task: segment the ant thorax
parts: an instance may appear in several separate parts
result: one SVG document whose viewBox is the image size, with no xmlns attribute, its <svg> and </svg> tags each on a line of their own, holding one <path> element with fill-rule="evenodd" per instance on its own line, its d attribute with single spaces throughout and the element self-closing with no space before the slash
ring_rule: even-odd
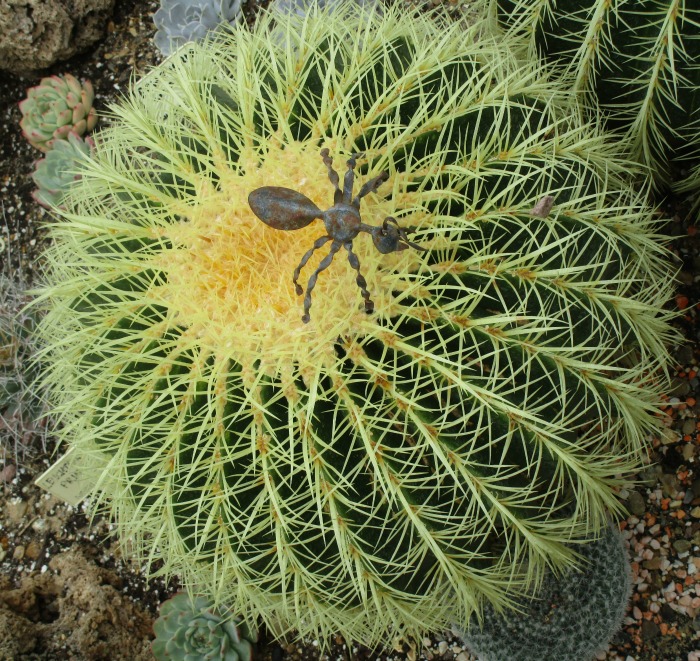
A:
<svg viewBox="0 0 700 661">
<path fill-rule="evenodd" d="M 354 206 L 343 203 L 338 203 L 324 212 L 322 216 L 328 235 L 332 238 L 343 243 L 347 241 L 351 241 L 360 233 L 361 217 L 359 211 Z"/>
</svg>

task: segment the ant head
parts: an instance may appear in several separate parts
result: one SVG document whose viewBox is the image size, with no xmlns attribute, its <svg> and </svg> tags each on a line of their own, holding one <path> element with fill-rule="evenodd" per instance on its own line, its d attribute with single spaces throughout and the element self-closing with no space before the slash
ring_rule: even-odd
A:
<svg viewBox="0 0 700 661">
<path fill-rule="evenodd" d="M 374 245 L 379 252 L 383 254 L 404 250 L 409 247 L 406 243 L 401 243 L 405 238 L 405 231 L 401 228 L 393 217 L 387 217 L 383 222 L 381 227 L 376 227 L 372 228 L 371 233 Z"/>
</svg>

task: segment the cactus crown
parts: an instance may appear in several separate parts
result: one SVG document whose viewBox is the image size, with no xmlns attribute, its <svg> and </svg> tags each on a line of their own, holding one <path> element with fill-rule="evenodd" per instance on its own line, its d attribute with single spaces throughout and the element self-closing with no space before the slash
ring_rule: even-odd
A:
<svg viewBox="0 0 700 661">
<path fill-rule="evenodd" d="M 478 26 L 444 25 L 396 7 L 384 13 L 316 12 L 280 20 L 281 41 L 267 15 L 250 31 L 189 46 L 149 74 L 113 112 L 115 119 L 68 195 L 49 253 L 45 295 L 49 310 L 41 329 L 64 439 L 85 453 L 108 458 L 98 486 L 122 533 L 144 557 L 163 557 L 165 573 L 178 573 L 185 585 L 230 606 L 250 622 L 260 615 L 277 635 L 290 629 L 324 638 L 337 631 L 371 645 L 393 629 L 415 634 L 465 618 L 485 600 L 503 605 L 541 576 L 545 565 L 561 565 L 573 555 L 565 543 L 587 538 L 604 523 L 607 509 L 620 510 L 613 492 L 621 474 L 637 465 L 662 387 L 654 375 L 667 362 L 669 273 L 650 210 L 626 182 L 630 164 L 592 128 L 568 119 L 570 104 L 504 45 L 488 39 Z M 417 230 L 410 238 L 427 249 L 380 254 L 365 233 L 354 242 L 375 306 L 368 316 L 352 268 L 336 259 L 317 281 L 311 322 L 304 325 L 291 274 L 320 232 L 314 223 L 289 234 L 264 225 L 247 205 L 250 191 L 274 184 L 300 192 L 322 210 L 333 203 L 322 147 L 341 161 L 357 151 L 367 155 L 357 167 L 364 182 L 387 170 L 389 181 L 363 200 L 363 222 L 378 227 L 388 215 Z M 546 217 L 529 213 L 547 193 L 557 202 Z"/>
</svg>

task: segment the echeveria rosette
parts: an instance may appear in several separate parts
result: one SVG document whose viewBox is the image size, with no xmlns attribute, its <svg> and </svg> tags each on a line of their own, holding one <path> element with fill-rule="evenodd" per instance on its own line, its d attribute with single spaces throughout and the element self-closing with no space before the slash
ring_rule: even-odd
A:
<svg viewBox="0 0 700 661">
<path fill-rule="evenodd" d="M 231 616 L 222 616 L 214 606 L 212 601 L 202 596 L 191 598 L 184 592 L 176 595 L 162 604 L 159 615 L 154 624 L 155 639 L 152 644 L 152 650 L 157 661 L 252 661 L 252 643 L 256 642 L 257 636 L 251 633 L 247 626 Z"/>
<path fill-rule="evenodd" d="M 656 218 L 643 193 L 633 188 L 621 148 L 582 120 L 569 94 L 479 25 L 442 22 L 396 5 L 379 14 L 349 3 L 328 13 L 311 9 L 304 18 L 262 14 L 255 25 L 189 45 L 150 72 L 120 103 L 51 232 L 55 242 L 46 250 L 46 315 L 39 329 L 62 442 L 95 460 L 96 495 L 110 510 L 120 534 L 140 558 L 162 561 L 162 574 L 177 575 L 185 588 L 226 605 L 250 623 L 261 619 L 275 635 L 315 636 L 322 646 L 333 633 L 374 646 L 395 632 L 416 636 L 464 621 L 488 601 L 505 608 L 551 565 L 562 568 L 572 561 L 570 543 L 591 538 L 621 506 L 615 491 L 641 462 L 649 436 L 656 430 L 672 331 L 665 306 L 674 283 Z M 376 309 L 369 315 L 345 251 L 318 276 L 308 325 L 292 279 L 296 266 L 325 230 L 320 220 L 290 232 L 272 228 L 253 215 L 247 196 L 261 186 L 281 186 L 300 192 L 322 210 L 332 205 L 335 193 L 320 153 L 326 147 L 342 175 L 349 155 L 358 151 L 356 191 L 384 170 L 389 180 L 361 199 L 362 222 L 376 227 L 392 215 L 427 252 L 412 249 L 381 255 L 364 232 L 352 244 Z M 300 273 L 303 286 L 329 250 L 318 249 Z M 547 194 L 555 198 L 550 212 L 530 213 Z"/>
<path fill-rule="evenodd" d="M 38 85 L 28 90 L 27 98 L 20 102 L 19 106 L 22 116 L 20 123 L 24 137 L 37 149 L 46 152 L 52 147 L 55 141 L 66 139 L 71 132 L 81 135 L 93 129 L 98 118 L 93 107 L 94 93 L 92 85 L 88 80 L 82 84 L 71 74 L 53 76 L 42 79 Z"/>
<path fill-rule="evenodd" d="M 242 0 L 161 0 L 161 4 L 154 16 L 154 20 L 157 30 L 153 40 L 163 55 L 169 55 L 179 47 L 188 42 L 201 40 L 214 31 L 233 24 L 240 18 Z"/>
<path fill-rule="evenodd" d="M 277 12 L 283 14 L 294 14 L 300 17 L 304 17 L 312 7 L 333 11 L 348 3 L 348 1 L 353 2 L 360 7 L 377 11 L 381 11 L 381 4 L 376 0 L 274 0 L 270 4 L 270 8 L 273 12 Z"/>
<path fill-rule="evenodd" d="M 68 191 L 71 185 L 80 178 L 80 170 L 83 159 L 89 155 L 95 144 L 91 136 L 84 139 L 74 132 L 70 132 L 66 140 L 56 141 L 51 149 L 47 152 L 46 157 L 37 161 L 32 177 L 37 187 L 33 194 L 34 199 L 43 206 L 50 209 L 60 207 L 64 196 Z"/>
</svg>

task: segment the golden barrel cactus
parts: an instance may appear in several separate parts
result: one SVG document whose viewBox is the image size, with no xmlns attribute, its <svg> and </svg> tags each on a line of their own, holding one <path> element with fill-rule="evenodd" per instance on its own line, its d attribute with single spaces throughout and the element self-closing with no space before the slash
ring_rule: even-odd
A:
<svg viewBox="0 0 700 661">
<path fill-rule="evenodd" d="M 179 575 L 185 586 L 231 608 L 250 622 L 260 616 L 274 631 L 325 636 L 334 631 L 372 646 L 392 632 L 414 634 L 466 619 L 486 601 L 503 606 L 530 587 L 549 563 L 562 566 L 573 559 L 567 543 L 581 542 L 603 526 L 607 512 L 620 510 L 613 490 L 639 461 L 660 394 L 659 372 L 667 362 L 669 271 L 651 211 L 625 181 L 629 164 L 572 110 L 569 100 L 477 27 L 391 9 L 384 12 L 310 12 L 307 17 L 261 18 L 254 29 L 185 48 L 150 72 L 116 108 L 54 228 L 43 297 L 49 311 L 42 326 L 50 382 L 65 442 L 96 463 L 97 494 L 115 518 L 119 533 L 141 557 L 163 560 L 162 573 Z M 307 196 L 320 210 L 330 208 L 334 195 L 321 149 L 340 163 L 356 152 L 358 186 L 386 171 L 389 179 L 362 199 L 362 221 L 377 227 L 390 215 L 425 249 L 381 254 L 366 233 L 353 242 L 375 309 L 367 314 L 355 272 L 341 253 L 318 277 L 308 324 L 291 277 L 302 257 L 324 231 L 319 221 L 288 233 L 262 223 L 247 204 L 250 192 L 264 186 L 286 187 Z M 325 255 L 320 249 L 304 268 L 307 276 Z"/>
</svg>

